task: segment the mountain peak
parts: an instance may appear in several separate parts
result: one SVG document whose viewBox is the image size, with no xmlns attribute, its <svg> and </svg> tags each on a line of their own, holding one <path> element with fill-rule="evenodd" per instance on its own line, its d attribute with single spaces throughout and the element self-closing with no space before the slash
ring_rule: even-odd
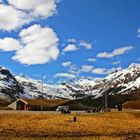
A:
<svg viewBox="0 0 140 140">
<path fill-rule="evenodd" d="M 132 63 L 128 68 L 129 69 L 135 68 L 139 68 L 140 70 L 140 64 L 136 63 Z"/>
</svg>

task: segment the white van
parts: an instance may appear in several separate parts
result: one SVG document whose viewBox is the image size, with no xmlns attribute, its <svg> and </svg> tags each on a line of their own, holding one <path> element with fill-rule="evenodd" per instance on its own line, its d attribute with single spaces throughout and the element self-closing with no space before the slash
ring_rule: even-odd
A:
<svg viewBox="0 0 140 140">
<path fill-rule="evenodd" d="M 69 110 L 69 106 L 58 106 L 58 109 L 57 107 L 56 111 Z"/>
</svg>

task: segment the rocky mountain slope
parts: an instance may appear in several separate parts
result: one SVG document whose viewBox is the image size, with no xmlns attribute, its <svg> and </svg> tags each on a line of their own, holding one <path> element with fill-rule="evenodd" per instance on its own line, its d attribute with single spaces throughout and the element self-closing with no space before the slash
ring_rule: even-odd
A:
<svg viewBox="0 0 140 140">
<path fill-rule="evenodd" d="M 14 76 L 10 73 L 10 71 L 3 67 L 0 67 L 0 98 L 8 98 L 6 99 L 14 98 L 22 96 L 23 92 L 23 88 L 18 82 Z"/>
<path fill-rule="evenodd" d="M 131 64 L 127 69 L 123 69 L 121 70 L 115 71 L 107 76 L 106 78 L 100 81 L 96 81 L 85 79 L 81 79 L 77 81 L 74 81 L 70 83 L 62 83 L 58 85 L 51 85 L 43 83 L 43 86 L 41 81 L 36 80 L 23 76 L 13 76 L 10 72 L 10 71 L 3 67 L 0 67 L 0 99 L 13 100 L 17 98 L 23 98 L 21 97 L 32 98 L 37 98 L 60 99 L 64 98 L 71 99 L 79 99 L 83 98 L 90 97 L 93 99 L 97 99 L 104 96 L 105 92 L 109 95 L 115 96 L 120 95 L 127 95 L 136 93 L 140 93 L 140 64 Z"/>
</svg>

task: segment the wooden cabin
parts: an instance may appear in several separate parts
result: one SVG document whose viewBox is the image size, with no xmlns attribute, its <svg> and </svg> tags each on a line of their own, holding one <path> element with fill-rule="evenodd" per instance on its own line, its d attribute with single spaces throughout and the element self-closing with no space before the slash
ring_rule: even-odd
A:
<svg viewBox="0 0 140 140">
<path fill-rule="evenodd" d="M 8 106 L 9 107 L 13 109 L 14 110 L 23 110 L 36 111 L 40 111 L 43 110 L 41 111 L 57 110 L 55 109 L 59 106 L 69 106 L 70 109 L 75 110 L 80 110 L 85 108 L 85 106 L 73 100 L 56 100 L 40 99 L 19 99 L 17 100 Z"/>
</svg>

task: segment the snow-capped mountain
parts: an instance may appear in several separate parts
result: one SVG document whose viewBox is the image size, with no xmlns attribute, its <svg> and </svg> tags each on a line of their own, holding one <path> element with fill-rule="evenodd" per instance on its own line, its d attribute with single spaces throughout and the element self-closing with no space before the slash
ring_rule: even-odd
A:
<svg viewBox="0 0 140 140">
<path fill-rule="evenodd" d="M 127 94 L 135 93 L 140 91 L 140 64 L 131 64 L 128 68 L 114 71 L 102 80 L 98 81 L 91 80 L 85 79 L 81 79 L 77 81 L 73 81 L 73 83 L 65 83 L 61 84 L 61 88 L 66 89 L 64 90 L 69 91 L 69 93 L 73 94 L 74 97 L 77 98 L 81 97 L 90 96 L 94 98 L 102 97 L 105 94 L 103 93 L 108 93 L 108 95 L 112 95 Z"/>
<path fill-rule="evenodd" d="M 23 94 L 23 88 L 18 82 L 15 78 L 10 72 L 10 71 L 3 67 L 0 67 L 0 99 L 10 100 L 14 98 L 19 97 Z"/>
<path fill-rule="evenodd" d="M 51 85 L 44 83 L 41 82 L 43 81 L 33 79 L 23 76 L 15 76 L 16 80 L 23 86 L 24 96 L 24 97 L 29 98 L 46 98 L 50 99 L 63 98 L 71 98 L 70 93 L 65 90 L 58 85 Z"/>
<path fill-rule="evenodd" d="M 6 68 L 0 67 L 0 99 L 5 98 L 13 99 L 18 98 L 24 97 L 29 98 L 37 98 L 60 99 L 64 98 L 71 99 L 79 99 L 84 98 L 88 96 L 92 97 L 92 99 L 98 99 L 96 98 L 101 97 L 105 94 L 103 93 L 107 93 L 110 95 L 119 95 L 132 94 L 137 92 L 140 93 L 140 64 L 131 64 L 128 68 L 114 71 L 114 72 L 108 75 L 105 79 L 98 81 L 90 80 L 86 79 L 82 79 L 68 83 L 64 82 L 60 84 L 56 85 L 51 85 L 44 83 L 42 85 L 42 81 L 36 80 L 23 76 L 13 76 Z"/>
<path fill-rule="evenodd" d="M 109 75 L 104 79 L 108 82 L 109 82 L 111 87 L 109 88 L 113 88 L 118 91 L 116 92 L 117 94 L 121 93 L 124 94 L 131 93 L 133 91 L 140 89 L 140 64 L 131 64 L 127 69 L 123 69 L 118 71 L 116 71 Z"/>
</svg>

